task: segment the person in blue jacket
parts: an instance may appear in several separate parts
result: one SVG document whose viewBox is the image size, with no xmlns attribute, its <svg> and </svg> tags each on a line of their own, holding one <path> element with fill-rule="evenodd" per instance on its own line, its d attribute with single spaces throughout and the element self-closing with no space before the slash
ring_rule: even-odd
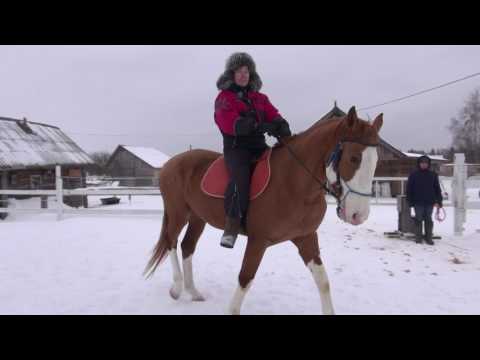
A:
<svg viewBox="0 0 480 360">
<path fill-rule="evenodd" d="M 432 239 L 433 235 L 433 226 L 432 215 L 434 207 L 441 208 L 443 199 L 441 192 L 438 175 L 431 169 L 431 160 L 428 156 L 424 155 L 417 159 L 417 169 L 409 175 L 407 186 L 407 201 L 410 207 L 414 209 L 415 216 L 414 217 L 417 243 L 422 243 L 423 238 L 422 229 L 422 223 L 425 222 L 425 242 L 430 245 L 435 245 Z"/>
</svg>

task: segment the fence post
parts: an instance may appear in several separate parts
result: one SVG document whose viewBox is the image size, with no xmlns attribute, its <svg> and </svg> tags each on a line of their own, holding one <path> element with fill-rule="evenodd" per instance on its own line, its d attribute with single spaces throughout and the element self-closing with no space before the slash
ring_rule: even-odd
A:
<svg viewBox="0 0 480 360">
<path fill-rule="evenodd" d="M 57 221 L 62 219 L 63 215 L 63 183 L 61 175 L 61 167 L 60 165 L 56 165 L 55 174 L 56 172 L 56 189 L 57 209 Z"/>
<path fill-rule="evenodd" d="M 7 171 L 0 172 L 0 189 L 2 189 L 6 190 L 8 187 L 8 178 L 7 173 Z M 3 208 L 8 208 L 8 195 L 0 195 L 0 207 Z M 0 213 L 0 219 L 5 219 L 8 215 L 8 213 Z"/>
<path fill-rule="evenodd" d="M 375 181 L 375 192 L 376 204 L 378 204 L 379 200 L 379 193 L 380 189 L 379 186 L 379 182 L 377 181 Z"/>
<path fill-rule="evenodd" d="M 462 236 L 464 229 L 463 225 L 466 220 L 466 173 L 465 158 L 464 154 L 456 153 L 454 156 L 455 161 L 454 166 L 454 176 L 452 184 L 452 200 L 454 207 L 454 234 L 458 236 Z"/>
</svg>

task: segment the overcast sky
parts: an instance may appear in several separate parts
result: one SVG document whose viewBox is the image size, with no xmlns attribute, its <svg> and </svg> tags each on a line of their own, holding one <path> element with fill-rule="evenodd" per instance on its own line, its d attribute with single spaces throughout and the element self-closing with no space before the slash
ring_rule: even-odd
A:
<svg viewBox="0 0 480 360">
<path fill-rule="evenodd" d="M 246 45 L 224 46 L 0 46 L 0 116 L 22 118 L 58 126 L 88 152 L 102 150 L 113 151 L 118 144 L 156 147 L 170 156 L 188 149 L 190 144 L 195 148 L 206 148 L 221 152 L 221 136 L 213 120 L 213 104 L 217 94 L 216 81 L 224 69 L 226 59 L 232 52 L 245 51 L 252 55 L 264 84 L 262 90 L 290 123 L 294 132 L 304 130 L 332 108 L 335 99 L 344 111 L 353 105 L 360 108 L 380 103 L 454 80 L 480 71 L 480 46 L 252 46 Z M 480 85 L 478 76 L 429 93 L 359 113 L 364 120 L 384 112 L 384 124 L 380 136 L 400 150 L 447 147 L 451 144 L 451 137 L 446 129 L 451 117 L 456 116 L 469 94 Z"/>
</svg>

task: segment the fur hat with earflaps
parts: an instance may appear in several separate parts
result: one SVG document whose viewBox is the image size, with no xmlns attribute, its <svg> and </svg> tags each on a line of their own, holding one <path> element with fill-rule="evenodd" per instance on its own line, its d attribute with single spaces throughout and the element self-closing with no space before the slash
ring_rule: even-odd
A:
<svg viewBox="0 0 480 360">
<path fill-rule="evenodd" d="M 256 71 L 256 67 L 255 63 L 253 59 L 248 53 L 234 53 L 227 59 L 224 73 L 218 78 L 216 85 L 219 90 L 224 90 L 229 88 L 234 82 L 234 72 L 239 68 L 243 66 L 247 66 L 250 73 L 249 86 L 252 91 L 259 91 L 262 86 L 262 82 L 260 77 Z"/>
</svg>

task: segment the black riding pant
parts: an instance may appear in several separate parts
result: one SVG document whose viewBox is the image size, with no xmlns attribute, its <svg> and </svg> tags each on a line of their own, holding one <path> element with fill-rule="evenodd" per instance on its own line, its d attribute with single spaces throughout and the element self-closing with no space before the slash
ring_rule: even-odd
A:
<svg viewBox="0 0 480 360">
<path fill-rule="evenodd" d="M 224 206 L 226 215 L 233 218 L 241 218 L 243 224 L 245 224 L 249 203 L 251 176 L 255 166 L 254 162 L 260 157 L 266 148 L 259 148 L 251 149 L 234 147 L 232 148 L 224 148 L 224 155 L 226 163 L 230 176 L 230 180 L 226 190 Z"/>
</svg>

